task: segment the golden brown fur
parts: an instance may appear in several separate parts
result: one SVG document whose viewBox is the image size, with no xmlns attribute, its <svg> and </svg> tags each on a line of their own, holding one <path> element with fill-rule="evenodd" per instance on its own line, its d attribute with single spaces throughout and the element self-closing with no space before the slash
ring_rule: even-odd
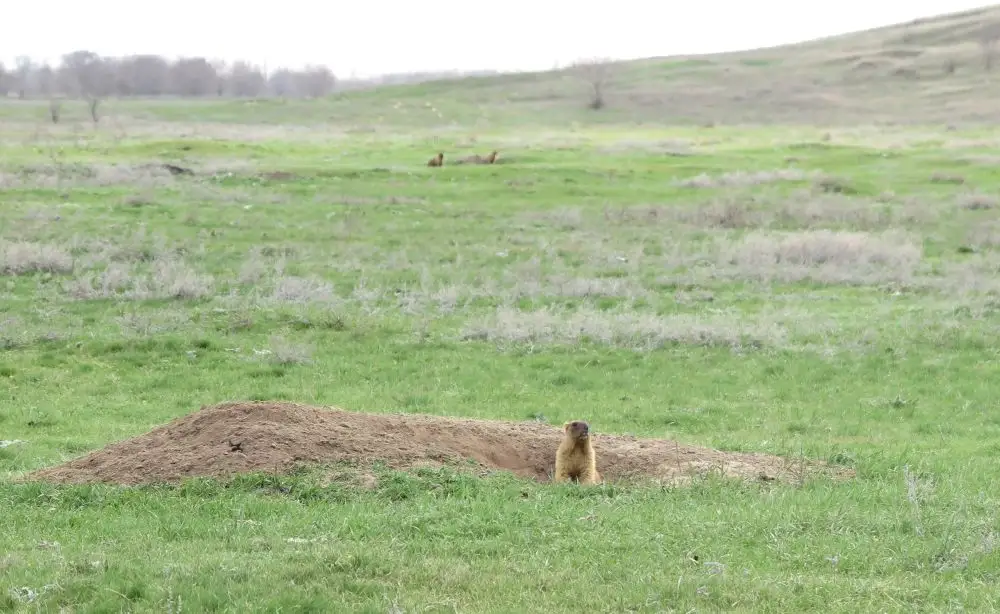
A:
<svg viewBox="0 0 1000 614">
<path fill-rule="evenodd" d="M 598 484 L 602 479 L 596 467 L 596 456 L 589 433 L 589 426 L 587 422 L 578 420 L 564 423 L 563 430 L 565 435 L 556 452 L 555 472 L 553 480 L 556 482 L 577 481 L 582 484 Z"/>
<path fill-rule="evenodd" d="M 428 161 L 427 166 L 432 167 L 438 167 L 443 166 L 444 153 L 439 153 Z"/>
<path fill-rule="evenodd" d="M 476 154 L 460 159 L 455 163 L 459 164 L 492 164 L 495 162 L 498 152 L 493 150 L 488 156 L 481 156 Z"/>
</svg>

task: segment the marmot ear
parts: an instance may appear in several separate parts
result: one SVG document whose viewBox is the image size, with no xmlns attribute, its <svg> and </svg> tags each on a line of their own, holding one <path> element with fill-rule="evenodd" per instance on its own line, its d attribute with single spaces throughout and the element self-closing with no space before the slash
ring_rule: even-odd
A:
<svg viewBox="0 0 1000 614">
<path fill-rule="evenodd" d="M 563 427 L 563 431 L 566 432 L 568 431 L 571 424 L 571 422 L 566 422 Z"/>
</svg>

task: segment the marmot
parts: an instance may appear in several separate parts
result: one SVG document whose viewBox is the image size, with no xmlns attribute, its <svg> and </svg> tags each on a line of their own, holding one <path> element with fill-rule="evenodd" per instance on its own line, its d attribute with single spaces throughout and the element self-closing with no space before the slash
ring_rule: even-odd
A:
<svg viewBox="0 0 1000 614">
<path fill-rule="evenodd" d="M 458 160 L 456 164 L 492 164 L 495 162 L 497 155 L 497 151 L 493 151 L 491 154 L 485 157 L 475 154 Z"/>
<path fill-rule="evenodd" d="M 427 166 L 432 167 L 438 167 L 443 166 L 443 161 L 444 155 L 443 153 L 439 153 L 428 161 Z"/>
<path fill-rule="evenodd" d="M 596 463 L 596 455 L 589 434 L 589 426 L 587 422 L 577 420 L 564 423 L 563 430 L 565 435 L 556 452 L 555 471 L 553 482 L 561 482 L 572 480 L 577 481 L 582 484 L 596 484 L 601 481 L 601 477 L 597 470 Z"/>
</svg>

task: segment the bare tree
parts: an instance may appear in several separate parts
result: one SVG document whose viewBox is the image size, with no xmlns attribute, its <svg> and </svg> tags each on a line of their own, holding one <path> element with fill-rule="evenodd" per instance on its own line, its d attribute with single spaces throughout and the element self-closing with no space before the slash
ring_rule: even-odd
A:
<svg viewBox="0 0 1000 614">
<path fill-rule="evenodd" d="M 589 84 L 591 89 L 590 101 L 588 106 L 592 109 L 597 110 L 604 108 L 606 103 L 605 92 L 613 76 L 612 63 L 606 58 L 592 58 L 576 61 L 571 68 L 577 76 Z"/>
<path fill-rule="evenodd" d="M 224 96 L 227 88 L 226 76 L 228 68 L 226 62 L 222 60 L 215 60 L 210 63 L 216 74 L 216 82 L 215 93 L 218 98 Z"/>
<path fill-rule="evenodd" d="M 267 82 L 266 71 L 247 62 L 241 61 L 237 61 L 232 66 L 229 74 L 230 90 L 230 94 L 239 97 L 256 97 L 264 94 L 267 90 Z"/>
<path fill-rule="evenodd" d="M 267 81 L 267 86 L 270 92 L 275 95 L 281 97 L 292 97 L 298 95 L 298 85 L 295 73 L 287 69 L 279 69 L 270 75 Z"/>
<path fill-rule="evenodd" d="M 171 66 L 164 58 L 153 55 L 135 55 L 118 60 L 117 65 L 116 91 L 119 95 L 128 96 L 145 96 L 154 97 L 168 94 L 170 90 Z"/>
<path fill-rule="evenodd" d="M 299 72 L 297 76 L 300 83 L 299 90 L 301 94 L 309 97 L 316 98 L 322 97 L 328 95 L 333 91 L 336 81 L 335 77 L 331 70 L 324 66 L 307 66 L 303 71 Z"/>
<path fill-rule="evenodd" d="M 51 98 L 49 102 L 49 111 L 51 120 L 53 124 L 57 124 L 60 118 L 61 104 L 59 100 L 55 98 Z"/>
<path fill-rule="evenodd" d="M 32 85 L 31 81 L 38 71 L 30 57 L 24 56 L 20 56 L 15 59 L 16 73 L 16 88 L 19 98 L 24 99 Z"/>
<path fill-rule="evenodd" d="M 1000 24 L 991 24 L 984 27 L 980 35 L 980 44 L 983 55 L 983 62 L 984 68 L 987 72 L 991 72 L 996 62 L 998 41 L 1000 43 Z"/>
<path fill-rule="evenodd" d="M 62 65 L 60 69 L 62 83 L 73 94 L 82 98 L 87 101 L 91 116 L 95 124 L 99 121 L 98 111 L 101 100 L 112 93 L 114 85 L 114 62 L 105 60 L 92 51 L 80 50 L 63 56 Z"/>
<path fill-rule="evenodd" d="M 195 97 L 206 96 L 214 94 L 217 88 L 218 76 L 215 69 L 205 58 L 199 57 L 195 58 L 183 58 L 177 61 L 170 69 L 170 88 L 173 93 L 182 96 Z"/>
<path fill-rule="evenodd" d="M 29 89 L 33 86 L 39 95 L 47 97 L 52 95 L 56 92 L 57 86 L 57 77 L 56 72 L 49 64 L 44 64 L 32 71 L 31 77 L 24 77 L 29 80 Z"/>
</svg>

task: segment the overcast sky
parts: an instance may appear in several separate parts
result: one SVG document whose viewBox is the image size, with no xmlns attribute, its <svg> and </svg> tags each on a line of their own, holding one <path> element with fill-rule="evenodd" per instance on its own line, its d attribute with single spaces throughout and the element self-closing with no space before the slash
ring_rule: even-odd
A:
<svg viewBox="0 0 1000 614">
<path fill-rule="evenodd" d="M 664 0 L 370 0 L 322 2 L 291 0 L 257 3 L 245 0 L 161 0 L 152 4 L 127 0 L 48 0 L 32 2 L 9 0 L 0 12 L 5 28 L 0 40 L 0 59 L 9 65 L 20 53 L 55 63 L 63 53 L 81 48 L 112 56 L 149 53 L 173 57 L 184 55 L 224 59 L 247 59 L 271 69 L 314 63 L 326 64 L 340 77 L 394 72 L 459 69 L 545 69 L 586 56 L 628 58 L 727 51 L 789 43 L 991 4 L 965 0 L 847 0 L 811 5 L 804 2 L 717 0 L 674 1 Z"/>
</svg>

